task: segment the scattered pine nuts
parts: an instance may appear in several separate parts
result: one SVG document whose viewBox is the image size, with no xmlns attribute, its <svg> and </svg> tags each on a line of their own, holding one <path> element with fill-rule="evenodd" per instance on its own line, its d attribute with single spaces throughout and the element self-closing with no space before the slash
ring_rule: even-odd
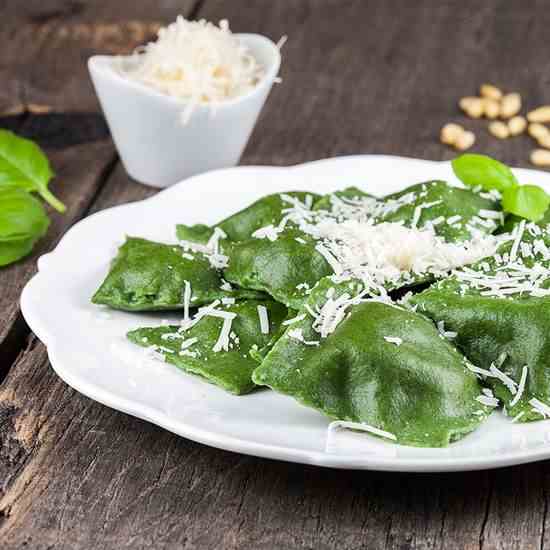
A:
<svg viewBox="0 0 550 550">
<path fill-rule="evenodd" d="M 543 137 L 550 134 L 550 130 L 545 126 L 539 123 L 530 123 L 528 127 L 528 134 L 537 141 Z"/>
<path fill-rule="evenodd" d="M 500 112 L 500 102 L 493 99 L 487 98 L 482 98 L 484 113 L 487 118 L 491 119 L 495 119 L 499 116 Z"/>
<path fill-rule="evenodd" d="M 440 134 L 440 141 L 445 144 L 453 146 L 456 142 L 459 136 L 464 132 L 464 128 L 457 124 L 452 123 L 448 123 L 442 127 Z"/>
<path fill-rule="evenodd" d="M 484 107 L 483 102 L 481 98 L 469 96 L 470 97 L 463 97 L 459 102 L 460 107 L 469 117 L 474 118 L 479 118 L 483 115 L 484 111 Z"/>
<path fill-rule="evenodd" d="M 520 94 L 516 93 L 505 94 L 502 99 L 500 112 L 500 116 L 505 119 L 508 119 L 518 114 L 521 109 L 522 103 Z"/>
<path fill-rule="evenodd" d="M 550 122 L 550 106 L 543 106 L 531 111 L 527 114 L 527 118 L 530 122 L 541 123 L 546 123 Z"/>
<path fill-rule="evenodd" d="M 490 134 L 499 139 L 505 139 L 511 136 L 518 136 L 526 132 L 537 142 L 539 148 L 532 151 L 530 155 L 531 163 L 539 167 L 550 167 L 550 127 L 545 126 L 546 123 L 550 124 L 550 104 L 539 107 L 529 112 L 526 116 L 520 114 L 522 107 L 522 96 L 518 93 L 510 93 L 504 94 L 500 88 L 488 83 L 483 83 L 479 89 L 480 97 L 472 96 L 462 97 L 459 101 L 459 107 L 468 117 L 476 119 L 483 117 L 489 118 L 488 130 Z M 458 124 L 448 123 L 441 128 L 439 141 L 460 151 L 464 151 L 472 147 L 476 141 L 475 133 L 466 130 Z"/>
<path fill-rule="evenodd" d="M 508 128 L 510 135 L 515 136 L 519 135 L 525 132 L 527 127 L 527 123 L 526 119 L 522 116 L 516 115 L 508 121 Z"/>
<path fill-rule="evenodd" d="M 543 167 L 550 167 L 550 151 L 542 149 L 537 149 L 531 152 L 530 158 L 531 162 L 536 166 Z"/>
<path fill-rule="evenodd" d="M 465 131 L 459 135 L 455 143 L 455 148 L 461 151 L 465 151 L 474 145 L 475 141 L 475 134 L 469 131 Z"/>
<path fill-rule="evenodd" d="M 494 121 L 489 124 L 488 130 L 491 134 L 499 139 L 504 139 L 508 138 L 510 134 L 509 129 L 507 124 L 501 121 Z"/>
<path fill-rule="evenodd" d="M 481 85 L 480 89 L 480 93 L 481 97 L 482 97 L 498 101 L 502 99 L 503 94 L 501 90 L 495 86 L 490 84 L 485 83 Z"/>
</svg>

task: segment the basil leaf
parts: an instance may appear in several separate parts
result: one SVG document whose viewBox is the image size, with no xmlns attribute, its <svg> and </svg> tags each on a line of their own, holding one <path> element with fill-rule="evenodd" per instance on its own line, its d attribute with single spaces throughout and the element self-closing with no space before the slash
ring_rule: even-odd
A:
<svg viewBox="0 0 550 550">
<path fill-rule="evenodd" d="M 41 203 L 26 191 L 14 185 L 0 185 L 0 266 L 7 265 L 29 254 L 37 240 L 45 234 L 49 225 L 49 220 Z"/>
<path fill-rule="evenodd" d="M 452 167 L 455 174 L 464 184 L 475 187 L 480 186 L 487 191 L 495 189 L 501 192 L 518 185 L 518 183 L 510 168 L 496 160 L 484 155 L 474 154 L 465 154 L 458 157 L 452 161 Z"/>
<path fill-rule="evenodd" d="M 542 219 L 550 204 L 550 197 L 544 190 L 537 186 L 531 185 L 523 185 L 514 188 L 508 189 L 503 193 L 502 202 L 503 209 L 508 212 L 535 222 Z"/>
<path fill-rule="evenodd" d="M 48 184 L 53 175 L 48 159 L 40 148 L 31 141 L 17 136 L 12 132 L 0 129 L 0 185 L 7 184 L 14 184 L 28 191 L 36 192 L 57 211 L 64 212 L 66 207 L 48 190 Z"/>
<path fill-rule="evenodd" d="M 13 263 L 29 254 L 34 246 L 35 240 L 31 238 L 25 238 L 14 241 L 6 242 L 0 241 L 0 267 Z"/>
</svg>

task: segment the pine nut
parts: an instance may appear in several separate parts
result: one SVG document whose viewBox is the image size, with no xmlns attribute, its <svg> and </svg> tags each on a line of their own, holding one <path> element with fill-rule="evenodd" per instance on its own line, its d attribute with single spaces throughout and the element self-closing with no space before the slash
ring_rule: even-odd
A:
<svg viewBox="0 0 550 550">
<path fill-rule="evenodd" d="M 494 99 L 486 98 L 482 98 L 483 105 L 484 111 L 485 116 L 490 119 L 494 119 L 498 117 L 500 113 L 500 103 Z"/>
<path fill-rule="evenodd" d="M 48 105 L 29 103 L 27 106 L 28 111 L 32 114 L 46 114 L 51 112 L 52 111 L 52 107 Z"/>
<path fill-rule="evenodd" d="M 480 95 L 485 98 L 487 98 L 498 101 L 502 98 L 503 94 L 501 90 L 495 86 L 490 84 L 485 83 L 481 85 L 480 90 Z"/>
<path fill-rule="evenodd" d="M 531 111 L 527 115 L 528 120 L 531 122 L 542 123 L 546 123 L 550 122 L 550 106 L 543 106 Z"/>
<path fill-rule="evenodd" d="M 491 134 L 499 139 L 505 139 L 509 137 L 509 130 L 507 124 L 503 122 L 499 121 L 494 121 L 489 124 L 488 130 Z"/>
<path fill-rule="evenodd" d="M 508 127 L 510 135 L 515 136 L 522 134 L 525 130 L 527 126 L 527 120 L 522 116 L 515 116 L 508 121 Z"/>
<path fill-rule="evenodd" d="M 440 140 L 443 144 L 452 145 L 456 143 L 458 137 L 464 132 L 464 128 L 457 124 L 452 123 L 448 123 L 442 127 L 440 134 Z"/>
<path fill-rule="evenodd" d="M 521 101 L 521 96 L 517 93 L 511 93 L 505 95 L 502 100 L 500 114 L 502 118 L 507 119 L 512 117 L 518 114 L 521 109 L 522 102 Z"/>
<path fill-rule="evenodd" d="M 536 166 L 543 167 L 550 167 L 550 151 L 542 149 L 537 149 L 531 152 L 530 159 L 532 161 L 530 162 Z"/>
<path fill-rule="evenodd" d="M 458 137 L 455 143 L 455 148 L 458 150 L 463 151 L 468 149 L 474 145 L 475 141 L 475 136 L 473 132 L 468 131 L 464 131 Z"/>
<path fill-rule="evenodd" d="M 484 109 L 483 102 L 481 98 L 475 97 L 463 97 L 459 102 L 460 107 L 469 117 L 474 118 L 479 118 L 483 115 Z"/>
<path fill-rule="evenodd" d="M 531 123 L 528 127 L 528 132 L 530 136 L 536 140 L 538 140 L 542 137 L 550 134 L 550 130 L 545 126 L 539 123 Z"/>
<path fill-rule="evenodd" d="M 538 145 L 546 149 L 550 149 L 550 133 L 538 137 L 537 141 Z"/>
</svg>

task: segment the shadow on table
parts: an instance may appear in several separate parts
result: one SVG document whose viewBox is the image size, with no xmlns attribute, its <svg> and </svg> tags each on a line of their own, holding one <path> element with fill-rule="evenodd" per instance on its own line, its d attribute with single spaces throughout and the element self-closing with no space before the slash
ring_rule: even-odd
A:
<svg viewBox="0 0 550 550">
<path fill-rule="evenodd" d="M 109 130 L 102 115 L 96 113 L 74 112 L 72 113 L 54 113 L 34 114 L 26 113 L 14 116 L 0 117 L 0 128 L 11 130 L 23 137 L 33 140 L 41 146 L 51 150 L 62 149 L 73 146 L 108 139 L 110 135 Z"/>
</svg>

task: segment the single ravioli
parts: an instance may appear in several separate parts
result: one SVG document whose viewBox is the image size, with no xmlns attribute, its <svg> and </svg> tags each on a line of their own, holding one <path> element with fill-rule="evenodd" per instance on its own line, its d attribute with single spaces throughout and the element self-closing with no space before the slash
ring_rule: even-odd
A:
<svg viewBox="0 0 550 550">
<path fill-rule="evenodd" d="M 165 361 L 187 372 L 199 375 L 229 392 L 239 395 L 248 393 L 256 387 L 250 376 L 259 363 L 250 355 L 252 351 L 260 349 L 268 344 L 270 339 L 278 330 L 286 315 L 286 307 L 273 301 L 262 301 L 250 300 L 236 303 L 225 308 L 209 308 L 210 314 L 203 316 L 192 326 L 186 330 L 176 326 L 163 326 L 137 329 L 128 333 L 129 340 L 143 347 L 149 347 L 162 355 Z M 259 309 L 264 308 L 267 316 L 268 332 L 262 332 Z M 224 331 L 226 336 L 224 343 Z"/>
<path fill-rule="evenodd" d="M 418 311 L 432 319 L 447 332 L 455 333 L 454 344 L 478 369 L 478 374 L 504 404 L 505 412 L 519 422 L 538 420 L 550 415 L 550 352 L 550 244 L 549 227 L 522 221 L 508 241 L 502 244 L 495 256 L 479 262 L 467 269 L 457 270 L 450 278 L 411 298 L 410 302 Z"/>
<path fill-rule="evenodd" d="M 444 446 L 477 428 L 489 413 L 489 409 L 477 401 L 483 390 L 474 374 L 467 368 L 465 359 L 442 337 L 428 319 L 400 307 L 379 301 L 368 301 L 352 304 L 343 311 L 338 309 L 356 292 L 351 291 L 345 297 L 346 284 L 332 288 L 331 280 L 325 279 L 314 290 L 303 313 L 324 311 L 325 321 L 316 320 L 317 331 L 310 315 L 292 324 L 253 374 L 253 382 L 269 386 L 276 391 L 293 397 L 302 404 L 316 409 L 333 419 L 363 423 L 394 435 L 398 443 L 415 446 L 432 447 Z M 324 339 L 318 332 L 326 322 L 331 323 L 331 315 L 342 318 Z"/>
<path fill-rule="evenodd" d="M 384 212 L 377 217 L 377 222 L 404 222 L 406 226 L 421 228 L 432 225 L 435 232 L 449 242 L 455 242 L 469 240 L 480 234 L 488 234 L 494 232 L 502 223 L 501 208 L 498 201 L 485 196 L 473 190 L 451 186 L 443 181 L 436 180 L 413 185 L 397 193 L 393 193 L 381 199 L 385 204 Z"/>
<path fill-rule="evenodd" d="M 307 208 L 311 208 L 314 201 L 321 197 L 314 193 L 295 191 L 268 195 L 256 201 L 247 207 L 225 219 L 214 226 L 221 229 L 230 241 L 238 241 L 249 239 L 256 230 L 271 225 L 275 226 L 279 224 L 285 215 L 285 210 L 291 208 L 297 200 Z M 201 224 L 190 226 L 179 224 L 176 228 L 177 239 L 205 244 L 213 233 L 214 228 Z"/>
<path fill-rule="evenodd" d="M 199 252 L 187 253 L 179 246 L 159 243 L 140 238 L 128 237 L 120 248 L 111 265 L 108 275 L 92 298 L 92 303 L 108 305 L 113 308 L 130 311 L 144 311 L 184 309 L 184 290 L 186 281 L 190 284 L 192 296 L 190 305 L 194 307 L 202 305 L 223 296 L 241 296 L 241 289 L 229 290 L 230 286 L 224 285 L 220 272 L 212 268 L 207 257 Z M 223 291 L 222 286 L 228 289 Z"/>
<path fill-rule="evenodd" d="M 301 306 L 309 290 L 323 277 L 332 274 L 333 270 L 325 258 L 316 249 L 317 241 L 297 229 L 289 228 L 278 234 L 275 242 L 265 238 L 253 238 L 243 241 L 226 244 L 224 251 L 230 260 L 224 271 L 224 277 L 229 281 L 245 288 L 266 292 L 274 298 L 289 307 L 297 309 Z"/>
</svg>

